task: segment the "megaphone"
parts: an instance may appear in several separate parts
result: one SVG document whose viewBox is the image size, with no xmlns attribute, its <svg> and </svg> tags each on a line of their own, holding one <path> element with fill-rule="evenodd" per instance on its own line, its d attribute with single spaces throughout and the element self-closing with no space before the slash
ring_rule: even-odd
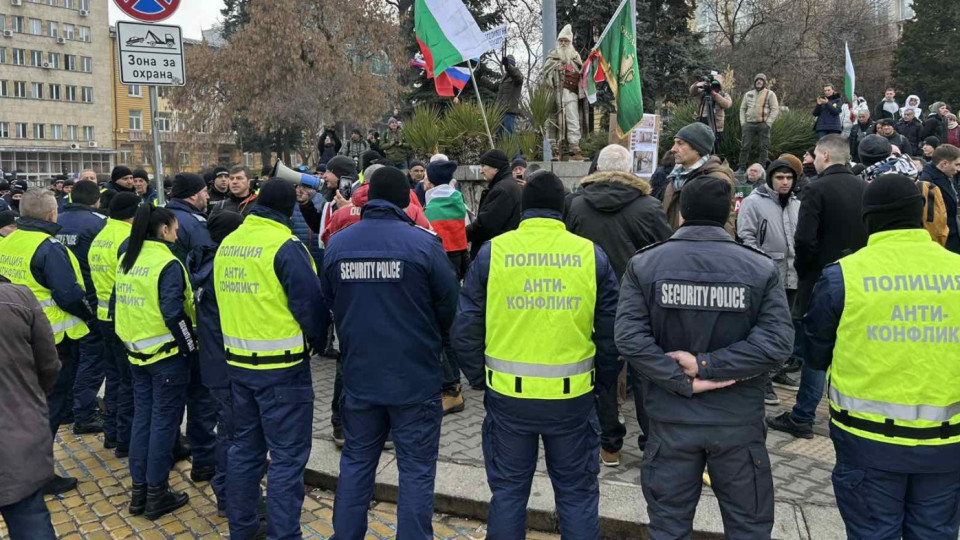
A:
<svg viewBox="0 0 960 540">
<path fill-rule="evenodd" d="M 273 177 L 279 178 L 298 185 L 303 185 L 314 189 L 318 189 L 321 181 L 319 177 L 294 171 L 285 165 L 282 161 L 278 159 L 271 175 Z"/>
</svg>

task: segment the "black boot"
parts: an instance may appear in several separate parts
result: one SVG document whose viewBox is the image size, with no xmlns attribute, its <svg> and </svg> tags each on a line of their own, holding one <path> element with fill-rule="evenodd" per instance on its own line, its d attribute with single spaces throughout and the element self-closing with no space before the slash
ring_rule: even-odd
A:
<svg viewBox="0 0 960 540">
<path fill-rule="evenodd" d="M 205 482 L 209 482 L 215 475 L 217 470 L 215 465 L 209 465 L 211 466 L 197 467 L 193 467 L 190 474 L 191 480 L 196 483 Z"/>
<path fill-rule="evenodd" d="M 341 353 L 334 345 L 335 327 L 333 323 L 328 326 L 327 331 L 326 349 L 322 355 L 323 357 L 338 359 Z"/>
<path fill-rule="evenodd" d="M 133 484 L 132 487 L 131 500 L 128 507 L 128 510 L 131 515 L 140 515 L 144 513 L 147 501 L 147 484 Z"/>
<path fill-rule="evenodd" d="M 157 486 L 149 486 L 147 490 L 147 497 L 144 517 L 153 520 L 157 519 L 187 504 L 189 497 L 186 493 L 179 493 L 170 489 L 168 483 L 165 482 Z"/>
</svg>

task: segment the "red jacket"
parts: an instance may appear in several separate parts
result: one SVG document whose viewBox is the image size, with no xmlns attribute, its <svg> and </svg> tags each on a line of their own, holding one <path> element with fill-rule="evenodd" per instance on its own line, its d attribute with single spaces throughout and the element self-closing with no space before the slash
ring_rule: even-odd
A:
<svg viewBox="0 0 960 540">
<path fill-rule="evenodd" d="M 325 246 L 332 235 L 341 230 L 360 221 L 361 217 L 361 210 L 368 200 L 369 183 L 363 183 L 352 195 L 350 205 L 337 209 L 330 218 L 321 236 L 321 240 Z M 422 207 L 414 191 L 410 189 L 410 203 L 405 210 L 407 216 L 411 218 L 415 224 L 429 230 L 433 230 L 424 214 Z"/>
</svg>

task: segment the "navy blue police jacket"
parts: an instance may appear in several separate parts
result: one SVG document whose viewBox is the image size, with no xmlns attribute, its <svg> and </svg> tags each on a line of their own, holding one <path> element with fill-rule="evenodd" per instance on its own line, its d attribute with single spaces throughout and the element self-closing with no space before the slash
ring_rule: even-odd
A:
<svg viewBox="0 0 960 540">
<path fill-rule="evenodd" d="M 166 208 L 173 212 L 178 221 L 178 234 L 177 241 L 172 248 L 173 253 L 182 262 L 186 263 L 187 255 L 199 251 L 201 247 L 213 244 L 206 227 L 206 218 L 204 214 L 185 201 L 175 198 L 167 203 Z"/>
<path fill-rule="evenodd" d="M 19 230 L 45 233 L 52 237 L 39 245 L 30 263 L 30 270 L 35 280 L 42 286 L 50 290 L 52 298 L 59 308 L 78 318 L 89 324 L 95 319 L 95 313 L 89 304 L 82 284 L 77 282 L 66 247 L 55 237 L 61 228 L 59 224 L 28 217 L 20 217 L 17 222 Z"/>
<path fill-rule="evenodd" d="M 214 258 L 218 245 L 202 246 L 199 252 L 192 253 L 188 256 L 187 267 L 194 293 L 197 335 L 201 345 L 198 355 L 202 383 L 208 388 L 229 388 L 230 382 L 225 352 L 213 277 L 213 268 Z"/>
<path fill-rule="evenodd" d="M 488 241 L 480 249 L 465 278 L 459 300 L 457 316 L 451 334 L 452 342 L 461 368 L 473 388 L 485 387 L 486 303 L 492 245 Z M 614 325 L 619 287 L 617 278 L 605 253 L 599 245 L 594 244 L 596 273 L 596 299 L 594 311 L 595 381 L 597 387 L 606 388 L 615 383 L 622 366 L 614 341 Z M 567 420 L 572 416 L 587 414 L 594 406 L 594 396 L 590 393 L 575 398 L 561 400 L 519 399 L 488 391 L 485 397 L 486 402 L 509 414 L 546 422 Z M 563 221 L 561 213 L 553 210 L 532 209 L 522 213 L 522 219 L 547 218 Z"/>
<path fill-rule="evenodd" d="M 736 243 L 718 226 L 686 223 L 668 240 L 641 250 L 629 261 L 622 283 L 616 322 L 616 343 L 621 355 L 641 374 L 645 405 L 650 418 L 664 422 L 707 425 L 743 425 L 762 422 L 764 414 L 764 393 L 766 373 L 780 366 L 792 352 L 794 331 L 785 292 L 775 262 L 760 252 Z M 732 386 L 696 394 L 692 392 L 693 379 L 685 374 L 680 365 L 665 353 L 684 350 L 697 357 L 699 379 L 720 381 L 737 380 Z"/>
<path fill-rule="evenodd" d="M 106 216 L 91 207 L 75 203 L 66 203 L 59 214 L 57 223 L 62 227 L 57 234 L 57 239 L 71 250 L 78 260 L 88 301 L 94 306 L 96 305 L 96 296 L 91 277 L 88 256 L 89 249 L 95 237 L 104 227 L 106 223 Z"/>
<path fill-rule="evenodd" d="M 334 314 L 342 355 L 344 392 L 357 399 L 379 405 L 409 405 L 439 396 L 442 384 L 441 355 L 442 336 L 448 332 L 454 318 L 459 287 L 455 271 L 436 235 L 415 225 L 402 209 L 385 200 L 371 200 L 362 208 L 361 221 L 334 234 L 325 249 L 322 277 L 324 295 Z"/>
<path fill-rule="evenodd" d="M 830 432 L 839 460 L 848 463 L 863 463 L 872 468 L 899 473 L 948 473 L 960 470 L 960 444 L 909 447 L 879 442 L 858 436 L 836 427 L 831 423 Z M 825 267 L 814 290 L 809 310 L 804 317 L 804 334 L 807 339 L 804 360 L 812 369 L 826 371 L 831 364 L 839 326 L 845 304 L 845 290 L 843 272 L 839 263 L 833 263 Z"/>
</svg>

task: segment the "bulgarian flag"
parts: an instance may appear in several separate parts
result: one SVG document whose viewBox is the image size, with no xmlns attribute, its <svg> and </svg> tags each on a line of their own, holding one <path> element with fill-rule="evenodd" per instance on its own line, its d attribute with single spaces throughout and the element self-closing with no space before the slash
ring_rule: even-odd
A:
<svg viewBox="0 0 960 540">
<path fill-rule="evenodd" d="M 489 41 L 461 0 L 416 0 L 414 9 L 416 38 L 426 64 L 426 71 L 429 78 L 469 59 L 478 58 L 491 49 Z"/>
<path fill-rule="evenodd" d="M 431 226 L 442 240 L 445 252 L 452 252 L 466 250 L 468 246 L 466 235 L 466 221 L 467 211 L 462 194 L 448 184 L 438 186 L 427 193 L 424 213 Z"/>
<path fill-rule="evenodd" d="M 595 103 L 597 99 L 596 83 L 606 81 L 614 96 L 617 111 L 618 129 L 618 136 L 622 137 L 642 121 L 643 115 L 642 92 L 637 56 L 633 11 L 628 0 L 623 0 L 584 63 L 581 74 L 581 86 L 584 90 L 590 103 Z"/>
<path fill-rule="evenodd" d="M 856 79 L 854 68 L 848 45 L 845 41 L 845 69 L 844 92 L 852 108 L 856 106 L 856 103 L 854 99 Z"/>
</svg>

